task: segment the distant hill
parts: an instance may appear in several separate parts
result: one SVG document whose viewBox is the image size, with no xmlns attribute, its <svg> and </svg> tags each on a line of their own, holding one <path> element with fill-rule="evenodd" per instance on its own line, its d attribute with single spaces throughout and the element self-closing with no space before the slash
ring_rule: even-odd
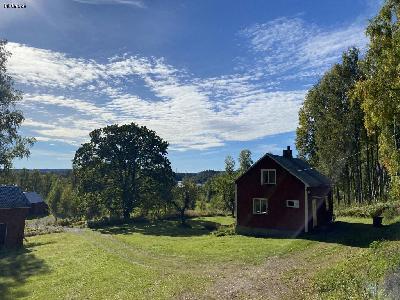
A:
<svg viewBox="0 0 400 300">
<path fill-rule="evenodd" d="M 197 173 L 175 173 L 175 178 L 178 182 L 179 181 L 183 180 L 184 177 L 188 177 L 193 178 L 196 183 L 204 184 L 208 179 L 217 175 L 221 173 L 222 171 L 209 170 L 205 170 Z"/>
<path fill-rule="evenodd" d="M 50 173 L 62 175 L 69 175 L 67 174 L 73 170 L 71 169 L 12 169 L 16 172 L 20 172 L 24 170 L 34 171 L 35 170 L 39 171 L 41 173 Z"/>
</svg>

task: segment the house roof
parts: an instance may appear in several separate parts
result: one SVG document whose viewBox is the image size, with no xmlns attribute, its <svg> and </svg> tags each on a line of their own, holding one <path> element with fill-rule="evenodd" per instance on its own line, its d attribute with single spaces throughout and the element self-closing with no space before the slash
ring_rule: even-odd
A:
<svg viewBox="0 0 400 300">
<path fill-rule="evenodd" d="M 306 162 L 300 159 L 296 158 L 290 158 L 272 154 L 267 153 L 249 168 L 250 169 L 240 176 L 236 181 L 240 180 L 244 175 L 257 165 L 264 159 L 268 157 L 272 159 L 280 165 L 290 173 L 301 181 L 307 186 L 312 187 L 331 185 L 331 181 L 327 177 L 320 173 L 312 167 Z"/>
<path fill-rule="evenodd" d="M 31 204 L 33 203 L 37 203 L 44 202 L 43 198 L 38 193 L 34 192 L 24 192 L 25 195 L 28 200 Z"/>
<path fill-rule="evenodd" d="M 10 186 L 2 185 L 4 186 L 0 186 L 0 209 L 3 208 L 29 208 L 30 204 L 28 200 L 20 188 L 16 186 Z"/>
</svg>

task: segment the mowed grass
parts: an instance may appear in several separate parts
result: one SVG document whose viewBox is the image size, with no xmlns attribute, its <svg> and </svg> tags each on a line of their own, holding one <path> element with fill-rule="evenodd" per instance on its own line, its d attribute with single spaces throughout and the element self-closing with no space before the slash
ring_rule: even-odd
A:
<svg viewBox="0 0 400 300">
<path fill-rule="evenodd" d="M 191 228 L 179 227 L 177 221 L 162 221 L 154 223 L 138 223 L 107 227 L 96 230 L 72 230 L 68 232 L 29 237 L 25 249 L 15 252 L 0 252 L 0 299 L 174 299 L 189 295 L 200 295 L 220 277 L 251 266 L 257 267 L 272 257 L 287 257 L 293 255 L 317 265 L 320 258 L 337 257 L 321 269 L 316 269 L 309 292 L 323 295 L 335 294 L 335 285 L 342 282 L 335 282 L 337 273 L 336 268 L 348 271 L 353 266 L 341 266 L 349 259 L 362 259 L 363 255 L 370 252 L 370 244 L 376 240 L 387 239 L 389 244 L 373 248 L 396 247 L 400 229 L 397 222 L 380 229 L 372 228 L 368 220 L 358 219 L 339 219 L 333 231 L 325 233 L 318 233 L 298 238 L 260 238 L 237 235 L 217 237 L 204 228 L 204 222 L 214 222 L 227 225 L 234 221 L 229 217 L 205 217 L 189 220 Z M 389 266 L 382 265 L 379 270 L 380 279 Z M 298 276 L 302 278 L 304 270 L 298 269 Z M 286 277 L 293 276 L 294 272 L 290 272 Z M 337 295 L 344 295 L 340 290 Z"/>
</svg>

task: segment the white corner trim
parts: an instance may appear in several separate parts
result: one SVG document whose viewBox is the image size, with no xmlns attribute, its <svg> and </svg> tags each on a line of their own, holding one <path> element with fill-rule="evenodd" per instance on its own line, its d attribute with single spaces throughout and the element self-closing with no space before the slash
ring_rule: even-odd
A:
<svg viewBox="0 0 400 300">
<path fill-rule="evenodd" d="M 305 233 L 309 232 L 308 231 L 308 200 L 307 185 L 305 185 L 304 190 L 304 200 L 305 206 L 304 204 L 305 208 Z"/>
<path fill-rule="evenodd" d="M 238 212 L 237 205 L 237 197 L 238 199 L 237 192 L 237 185 L 235 182 L 235 217 L 236 225 L 238 225 L 238 217 L 237 210 Z"/>
</svg>

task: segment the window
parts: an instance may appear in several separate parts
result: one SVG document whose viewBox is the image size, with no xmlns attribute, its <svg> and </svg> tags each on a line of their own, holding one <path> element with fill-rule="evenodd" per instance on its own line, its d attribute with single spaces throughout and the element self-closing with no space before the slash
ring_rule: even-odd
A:
<svg viewBox="0 0 400 300">
<path fill-rule="evenodd" d="M 253 201 L 253 214 L 267 214 L 267 199 L 263 198 L 254 198 Z"/>
<path fill-rule="evenodd" d="M 295 208 L 299 208 L 299 200 L 286 200 L 286 207 Z"/>
<path fill-rule="evenodd" d="M 276 170 L 274 169 L 262 169 L 261 172 L 261 184 L 276 184 Z"/>
</svg>

